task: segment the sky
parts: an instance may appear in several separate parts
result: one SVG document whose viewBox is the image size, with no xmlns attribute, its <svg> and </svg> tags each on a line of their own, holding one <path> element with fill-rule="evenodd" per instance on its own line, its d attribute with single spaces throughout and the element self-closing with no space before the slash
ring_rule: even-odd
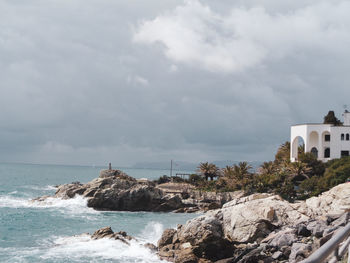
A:
<svg viewBox="0 0 350 263">
<path fill-rule="evenodd" d="M 213 1 L 205 0 L 0 0 L 0 162 L 100 165 L 110 162 L 119 166 L 130 166 L 138 162 L 154 162 L 174 160 L 197 163 L 202 161 L 233 160 L 264 161 L 273 159 L 278 146 L 290 138 L 290 125 L 307 122 L 321 122 L 329 110 L 334 110 L 339 119 L 346 103 L 350 105 L 350 2 L 339 0 L 305 0 L 301 1 L 259 0 Z"/>
</svg>

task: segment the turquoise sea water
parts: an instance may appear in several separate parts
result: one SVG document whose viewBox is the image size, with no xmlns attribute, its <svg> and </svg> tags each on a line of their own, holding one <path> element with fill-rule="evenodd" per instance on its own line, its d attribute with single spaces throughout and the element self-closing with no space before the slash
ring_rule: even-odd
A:
<svg viewBox="0 0 350 263">
<path fill-rule="evenodd" d="M 80 197 L 68 200 L 50 199 L 45 203 L 31 202 L 31 199 L 39 196 L 55 194 L 55 185 L 77 181 L 84 183 L 98 176 L 100 168 L 75 166 L 38 165 L 16 164 L 0 164 L 0 262 L 160 262 L 157 256 L 141 245 L 147 242 L 156 243 L 165 228 L 174 227 L 178 224 L 182 224 L 197 215 L 189 214 L 135 212 L 106 212 L 96 211 L 86 206 L 86 200 Z M 111 226 L 114 231 L 125 231 L 139 240 L 128 246 L 118 241 L 106 239 L 92 240 L 82 233 L 92 233 L 96 230 L 106 226 Z M 165 170 L 135 169 L 121 169 L 133 177 L 154 179 L 170 172 Z"/>
</svg>

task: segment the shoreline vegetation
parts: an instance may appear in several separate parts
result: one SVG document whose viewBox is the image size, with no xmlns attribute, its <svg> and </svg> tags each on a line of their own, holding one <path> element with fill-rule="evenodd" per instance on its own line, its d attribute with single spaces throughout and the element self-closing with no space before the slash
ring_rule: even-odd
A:
<svg viewBox="0 0 350 263">
<path fill-rule="evenodd" d="M 199 165 L 197 174 L 191 174 L 188 179 L 174 176 L 163 176 L 154 181 L 159 184 L 171 182 L 181 183 L 190 185 L 201 191 L 214 192 L 218 193 L 223 192 L 228 192 L 243 191 L 247 195 L 255 193 L 270 193 L 279 195 L 286 200 L 293 202 L 297 200 L 303 200 L 320 194 L 339 184 L 346 182 L 350 175 L 350 157 L 344 157 L 340 159 L 331 160 L 325 163 L 319 160 L 311 153 L 304 153 L 303 146 L 299 146 L 299 160 L 295 162 L 290 162 L 290 142 L 287 141 L 278 148 L 274 161 L 265 162 L 254 172 L 248 162 L 241 162 L 221 169 L 212 163 L 204 162 Z"/>
</svg>

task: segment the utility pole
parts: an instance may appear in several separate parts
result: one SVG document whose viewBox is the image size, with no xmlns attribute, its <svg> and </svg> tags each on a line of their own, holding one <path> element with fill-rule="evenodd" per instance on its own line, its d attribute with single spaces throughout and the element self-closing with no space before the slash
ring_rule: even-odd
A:
<svg viewBox="0 0 350 263">
<path fill-rule="evenodd" d="M 173 160 L 171 160 L 170 174 L 170 178 L 172 176 L 173 162 Z"/>
</svg>

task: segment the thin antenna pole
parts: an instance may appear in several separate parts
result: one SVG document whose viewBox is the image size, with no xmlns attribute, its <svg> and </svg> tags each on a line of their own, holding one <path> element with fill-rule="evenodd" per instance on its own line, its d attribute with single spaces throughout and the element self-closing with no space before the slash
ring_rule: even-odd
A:
<svg viewBox="0 0 350 263">
<path fill-rule="evenodd" d="M 170 178 L 172 175 L 173 161 L 174 160 L 171 160 L 170 174 Z"/>
</svg>

